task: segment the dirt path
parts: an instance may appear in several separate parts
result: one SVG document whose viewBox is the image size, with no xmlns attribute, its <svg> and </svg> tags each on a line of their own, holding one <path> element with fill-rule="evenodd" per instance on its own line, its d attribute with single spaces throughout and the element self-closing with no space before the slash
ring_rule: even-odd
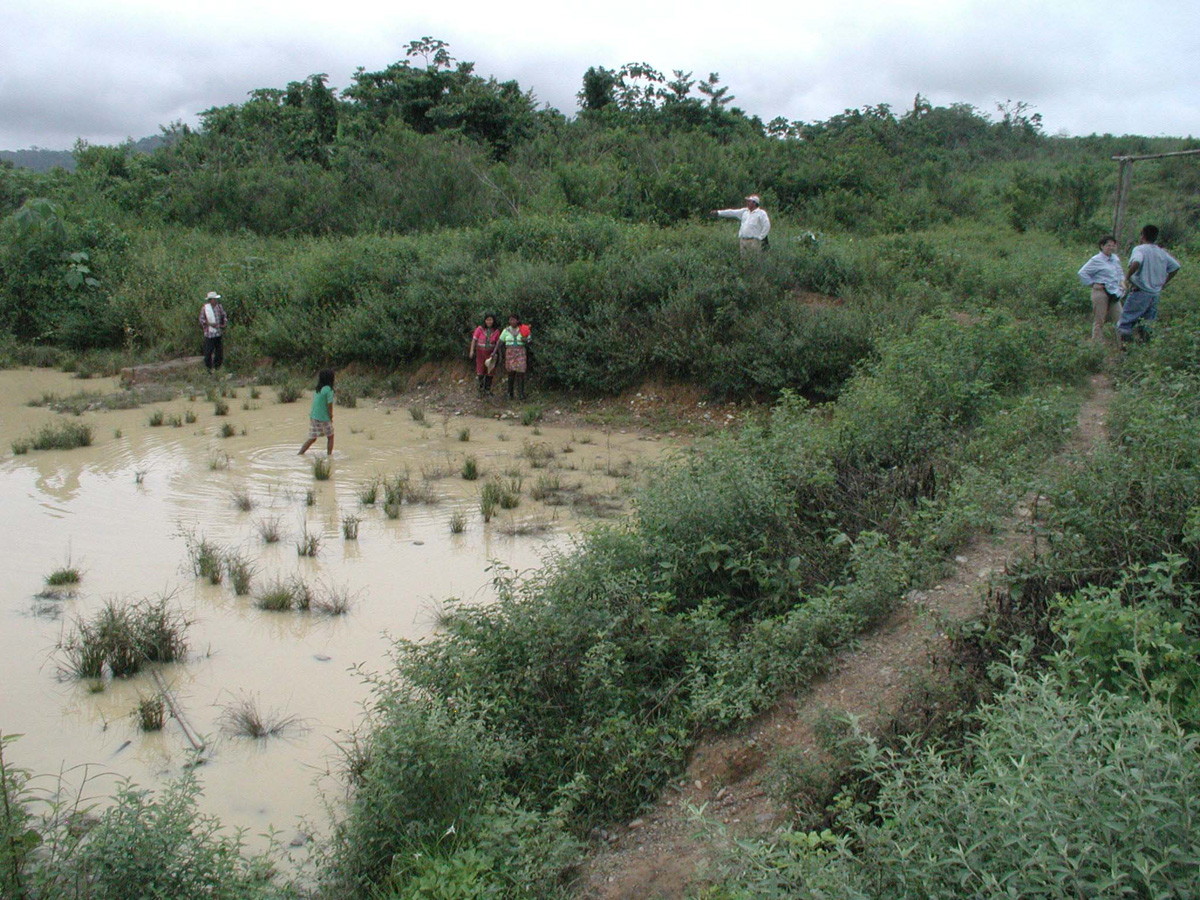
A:
<svg viewBox="0 0 1200 900">
<path fill-rule="evenodd" d="M 748 837 L 768 833 L 787 817 L 771 796 L 772 762 L 779 754 L 820 756 L 813 725 L 826 709 L 856 715 L 867 730 L 888 721 L 901 704 L 909 679 L 929 664 L 930 648 L 945 640 L 944 625 L 980 615 L 989 580 L 1032 544 L 1029 502 L 1022 502 L 996 534 L 975 540 L 955 557 L 952 574 L 931 589 L 911 592 L 888 620 L 839 657 L 831 671 L 802 696 L 787 697 L 738 733 L 711 738 L 698 747 L 684 776 L 672 784 L 651 811 L 624 825 L 595 834 L 596 847 L 580 873 L 578 894 L 581 900 L 679 900 L 705 884 L 723 850 L 697 824 L 688 809 L 703 806 L 705 818 L 722 823 L 730 834 Z M 1107 375 L 1091 378 L 1091 395 L 1079 410 L 1077 432 L 1067 449 L 1078 452 L 1107 437 L 1106 417 L 1113 390 Z"/>
</svg>

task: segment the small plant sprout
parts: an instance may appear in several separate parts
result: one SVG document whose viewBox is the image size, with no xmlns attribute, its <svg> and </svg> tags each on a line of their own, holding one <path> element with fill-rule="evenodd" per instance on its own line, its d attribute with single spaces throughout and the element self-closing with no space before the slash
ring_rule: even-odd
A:
<svg viewBox="0 0 1200 900">
<path fill-rule="evenodd" d="M 331 460 L 327 457 L 320 457 L 313 459 L 312 466 L 313 476 L 316 481 L 324 481 L 329 479 L 331 474 L 332 466 Z"/>
<path fill-rule="evenodd" d="M 355 515 L 347 515 L 342 517 L 342 531 L 345 540 L 357 540 L 359 527 L 361 520 L 359 516 Z"/>
<path fill-rule="evenodd" d="M 214 402 L 214 416 L 224 416 L 228 415 L 229 409 L 229 405 L 227 401 L 223 399 L 216 399 Z"/>
<path fill-rule="evenodd" d="M 147 474 L 147 470 L 143 469 L 139 469 L 134 471 L 135 479 L 135 483 L 140 485 L 144 483 L 145 478 Z"/>
<path fill-rule="evenodd" d="M 469 442 L 470 438 L 471 432 L 469 427 L 463 427 L 458 433 L 458 440 L 461 442 Z"/>
<path fill-rule="evenodd" d="M 260 519 L 256 526 L 260 537 L 264 543 L 269 544 L 280 542 L 282 535 L 280 521 L 277 517 Z"/>
<path fill-rule="evenodd" d="M 136 706 L 132 714 L 142 732 L 156 732 L 162 729 L 165 719 L 165 701 L 161 694 L 157 693 L 149 696 L 140 695 Z"/>
<path fill-rule="evenodd" d="M 306 491 L 305 498 L 305 502 L 306 506 L 311 507 L 315 505 L 316 501 L 316 492 L 311 488 Z"/>
<path fill-rule="evenodd" d="M 467 523 L 467 516 L 462 510 L 456 510 L 451 514 L 449 525 L 452 534 L 460 534 L 465 531 Z"/>
<path fill-rule="evenodd" d="M 235 507 L 243 512 L 248 512 L 252 510 L 254 506 L 254 502 L 248 491 L 242 490 L 238 490 L 233 492 L 232 496 Z"/>
</svg>

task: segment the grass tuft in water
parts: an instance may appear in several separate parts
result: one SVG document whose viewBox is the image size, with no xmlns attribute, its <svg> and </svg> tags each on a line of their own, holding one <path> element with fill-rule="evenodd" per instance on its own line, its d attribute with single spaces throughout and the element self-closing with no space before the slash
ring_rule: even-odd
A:
<svg viewBox="0 0 1200 900">
<path fill-rule="evenodd" d="M 256 698 L 249 695 L 243 695 L 225 707 L 218 719 L 222 731 L 229 735 L 257 739 L 264 739 L 281 734 L 302 724 L 301 720 L 295 715 L 287 715 L 277 710 L 263 710 Z"/>
<path fill-rule="evenodd" d="M 214 402 L 214 416 L 224 416 L 228 415 L 229 409 L 229 405 L 227 401 L 223 399 L 216 399 Z"/>
<path fill-rule="evenodd" d="M 315 613 L 328 616 L 338 616 L 347 614 L 354 603 L 355 597 L 347 586 L 336 586 L 329 584 L 322 584 L 319 591 L 314 594 L 311 601 L 311 610 Z"/>
<path fill-rule="evenodd" d="M 156 409 L 148 416 L 148 425 L 151 427 L 159 427 L 163 425 L 165 420 L 165 416 L 162 410 Z"/>
<path fill-rule="evenodd" d="M 48 586 L 55 587 L 75 586 L 80 583 L 82 575 L 80 570 L 68 563 L 67 565 L 55 570 L 45 577 L 45 582 Z"/>
<path fill-rule="evenodd" d="M 401 505 L 399 501 L 386 501 L 384 504 L 384 512 L 388 519 L 395 520 L 400 517 L 401 509 Z"/>
<path fill-rule="evenodd" d="M 282 536 L 281 523 L 278 517 L 260 519 L 257 525 L 258 533 L 263 542 L 267 544 L 273 544 L 279 542 Z"/>
<path fill-rule="evenodd" d="M 213 451 L 209 457 L 209 469 L 215 471 L 222 471 L 228 469 L 231 459 L 228 453 L 221 451 Z"/>
<path fill-rule="evenodd" d="M 236 595 L 244 596 L 250 593 L 252 581 L 257 570 L 253 562 L 240 552 L 228 552 L 224 560 L 227 575 Z"/>
<path fill-rule="evenodd" d="M 277 390 L 277 399 L 280 404 L 288 404 L 297 401 L 301 395 L 301 388 L 294 383 L 286 383 L 279 386 Z"/>
<path fill-rule="evenodd" d="M 233 491 L 232 497 L 235 507 L 241 511 L 248 512 L 254 508 L 254 501 L 248 492 L 244 490 Z"/>
<path fill-rule="evenodd" d="M 80 422 L 66 420 L 44 424 L 32 438 L 14 441 L 12 447 L 15 454 L 27 453 L 30 449 L 37 450 L 67 450 L 91 445 L 93 438 L 93 432 L 91 427 Z"/>
<path fill-rule="evenodd" d="M 377 476 L 363 486 L 359 492 L 359 497 L 360 503 L 364 506 L 372 506 L 377 502 L 380 485 L 380 481 Z"/>
<path fill-rule="evenodd" d="M 358 515 L 345 515 L 342 519 L 342 531 L 345 540 L 357 540 L 359 527 L 361 519 Z"/>
<path fill-rule="evenodd" d="M 230 423 L 227 422 L 222 424 L 219 433 L 222 438 L 230 438 L 236 434 L 236 428 Z"/>
<path fill-rule="evenodd" d="M 456 510 L 451 516 L 449 521 L 450 531 L 453 534 L 460 534 L 465 531 L 467 524 L 467 517 L 465 513 L 460 510 Z"/>
<path fill-rule="evenodd" d="M 414 405 L 409 407 L 410 418 L 415 422 L 422 425 L 426 424 L 426 415 L 423 407 Z"/>
<path fill-rule="evenodd" d="M 196 539 L 194 535 L 188 535 L 187 540 L 187 549 L 192 570 L 197 577 L 206 578 L 213 586 L 221 583 L 223 572 L 222 564 L 225 554 L 221 547 L 205 538 Z"/>
<path fill-rule="evenodd" d="M 177 661 L 183 657 L 187 650 L 186 631 L 189 623 L 182 613 L 170 607 L 170 594 L 154 600 L 144 600 L 137 603 L 123 603 L 109 600 L 91 619 L 77 619 L 70 633 L 60 640 L 58 647 L 68 672 L 80 679 L 103 679 L 106 669 L 115 677 L 127 677 L 137 673 L 145 664 Z"/>
<path fill-rule="evenodd" d="M 314 558 L 318 555 L 321 543 L 321 535 L 308 532 L 306 526 L 301 537 L 296 546 L 298 556 Z"/>
<path fill-rule="evenodd" d="M 458 440 L 461 442 L 469 442 L 470 440 L 471 432 L 469 427 L 463 427 L 458 433 Z"/>
<path fill-rule="evenodd" d="M 184 414 L 184 420 L 186 424 L 194 424 L 197 420 L 197 414 L 191 409 L 187 409 Z"/>
<path fill-rule="evenodd" d="M 468 456 L 464 460 L 461 471 L 461 475 L 464 480 L 471 481 L 477 480 L 480 474 L 478 463 L 476 457 L 472 456 Z"/>
<path fill-rule="evenodd" d="M 144 732 L 156 732 L 162 730 L 165 720 L 166 705 L 162 694 L 154 694 L 149 696 L 139 695 L 138 703 L 131 714 L 136 721 L 140 730 Z"/>
<path fill-rule="evenodd" d="M 315 505 L 316 501 L 316 492 L 312 489 L 307 489 L 305 496 L 305 506 L 311 507 Z"/>
<path fill-rule="evenodd" d="M 277 579 L 259 590 L 254 596 L 254 605 L 261 610 L 277 612 L 293 610 L 296 601 L 294 586 L 290 583 Z"/>
<path fill-rule="evenodd" d="M 314 479 L 318 481 L 325 481 L 330 478 L 332 467 L 331 460 L 327 457 L 318 457 L 313 460 L 312 464 L 312 468 Z"/>
</svg>

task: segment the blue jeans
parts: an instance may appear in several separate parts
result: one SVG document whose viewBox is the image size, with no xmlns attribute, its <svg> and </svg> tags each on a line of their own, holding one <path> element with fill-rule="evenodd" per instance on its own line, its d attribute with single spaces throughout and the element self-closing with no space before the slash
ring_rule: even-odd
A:
<svg viewBox="0 0 1200 900">
<path fill-rule="evenodd" d="M 1117 325 L 1117 331 L 1124 337 L 1131 337 L 1134 326 L 1139 324 L 1148 331 L 1149 327 L 1157 318 L 1159 294 L 1135 289 L 1126 295 L 1122 314 Z"/>
</svg>

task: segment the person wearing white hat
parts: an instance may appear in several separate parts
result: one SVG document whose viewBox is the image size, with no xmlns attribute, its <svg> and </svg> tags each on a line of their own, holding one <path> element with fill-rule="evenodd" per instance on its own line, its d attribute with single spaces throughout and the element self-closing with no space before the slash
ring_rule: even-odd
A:
<svg viewBox="0 0 1200 900">
<path fill-rule="evenodd" d="M 765 210 L 761 209 L 759 195 L 753 194 L 745 198 L 746 204 L 745 208 L 735 209 L 713 210 L 714 214 L 720 217 L 735 218 L 741 220 L 738 235 L 742 256 L 757 256 L 765 248 L 770 228 L 770 220 Z"/>
<path fill-rule="evenodd" d="M 223 333 L 227 325 L 227 316 L 220 302 L 221 296 L 214 291 L 209 291 L 200 313 L 199 322 L 204 338 L 204 362 L 207 369 L 211 374 L 223 364 Z"/>
</svg>

